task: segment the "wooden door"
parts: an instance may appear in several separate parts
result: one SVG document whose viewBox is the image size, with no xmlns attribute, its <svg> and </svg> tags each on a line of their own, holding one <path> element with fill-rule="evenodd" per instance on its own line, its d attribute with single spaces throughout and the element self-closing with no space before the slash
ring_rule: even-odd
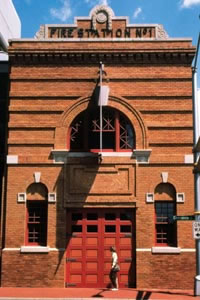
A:
<svg viewBox="0 0 200 300">
<path fill-rule="evenodd" d="M 109 287 L 110 284 L 109 275 L 111 264 L 111 257 L 110 246 L 115 245 L 117 250 L 118 258 L 121 270 L 118 274 L 119 284 L 120 287 L 135 286 L 135 242 L 134 244 L 135 229 L 133 225 L 135 217 L 133 210 L 117 209 L 82 209 L 80 210 L 72 210 L 67 212 L 67 238 L 66 261 L 66 287 Z"/>
</svg>

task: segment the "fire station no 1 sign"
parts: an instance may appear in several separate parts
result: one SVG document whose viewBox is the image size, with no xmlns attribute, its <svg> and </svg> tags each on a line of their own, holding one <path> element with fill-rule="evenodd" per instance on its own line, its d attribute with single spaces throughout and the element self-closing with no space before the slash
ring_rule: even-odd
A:
<svg viewBox="0 0 200 300">
<path fill-rule="evenodd" d="M 193 238 L 196 239 L 200 239 L 200 220 L 198 223 L 198 221 L 194 221 L 196 222 L 193 222 Z"/>
</svg>

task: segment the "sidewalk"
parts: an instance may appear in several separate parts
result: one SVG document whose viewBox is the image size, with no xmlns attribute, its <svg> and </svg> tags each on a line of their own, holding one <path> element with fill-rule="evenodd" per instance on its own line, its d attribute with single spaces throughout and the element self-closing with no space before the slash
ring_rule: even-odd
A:
<svg viewBox="0 0 200 300">
<path fill-rule="evenodd" d="M 26 299 L 30 300 L 41 299 L 51 299 L 49 300 L 57 299 L 61 300 L 68 299 L 97 299 L 101 298 L 108 299 L 141 300 L 155 299 L 160 300 L 164 299 L 168 300 L 169 299 L 173 300 L 200 299 L 200 297 L 193 297 L 193 290 L 158 290 L 132 289 L 128 288 L 120 289 L 117 291 L 113 291 L 108 289 L 88 288 L 26 288 L 0 288 L 0 299 L 12 300 L 13 299 Z"/>
</svg>

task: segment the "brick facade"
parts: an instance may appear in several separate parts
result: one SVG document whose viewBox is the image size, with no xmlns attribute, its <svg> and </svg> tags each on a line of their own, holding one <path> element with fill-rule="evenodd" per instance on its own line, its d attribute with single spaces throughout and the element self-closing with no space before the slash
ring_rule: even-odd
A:
<svg viewBox="0 0 200 300">
<path fill-rule="evenodd" d="M 9 51 L 11 65 L 10 76 L 8 150 L 8 157 L 6 181 L 6 204 L 3 210 L 2 286 L 61 287 L 65 286 L 66 214 L 66 209 L 75 208 L 93 207 L 101 209 L 106 207 L 131 209 L 136 214 L 134 231 L 135 247 L 131 266 L 136 272 L 135 287 L 142 288 L 173 288 L 192 289 L 195 272 L 195 249 L 191 222 L 177 222 L 177 253 L 170 253 L 170 247 L 164 247 L 164 253 L 157 253 L 155 245 L 155 212 L 154 203 L 146 203 L 146 193 L 154 194 L 154 201 L 176 201 L 176 193 L 184 193 L 185 199 L 184 203 L 176 203 L 176 215 L 192 215 L 194 211 L 194 191 L 192 153 L 193 144 L 191 63 L 196 51 L 189 39 L 170 39 L 164 31 L 158 36 L 128 37 L 99 37 L 93 32 L 91 37 L 55 37 L 55 29 L 52 36 L 43 36 L 44 39 L 11 41 Z M 99 61 L 105 63 L 105 72 L 102 83 L 110 87 L 108 106 L 117 109 L 128 117 L 136 133 L 136 151 L 129 155 L 103 154 L 103 161 L 99 162 L 96 156 L 71 156 L 67 138 L 70 126 L 75 117 L 87 108 L 93 100 L 92 96 L 99 79 Z M 36 199 L 41 200 L 42 194 L 39 190 L 29 194 L 30 185 L 35 183 L 46 187 L 48 193 L 56 193 L 56 202 L 48 203 L 48 227 L 47 242 L 48 250 L 44 253 L 31 251 L 23 252 L 21 247 L 26 245 L 25 237 L 26 225 L 26 201 L 17 201 L 18 193 L 25 193 L 28 200 Z M 127 21 L 110 15 L 113 31 L 127 28 Z M 87 20 L 77 20 L 78 28 L 90 28 L 92 22 Z M 165 187 L 161 195 L 156 189 L 160 184 Z M 97 22 L 97 30 L 105 29 L 105 23 L 101 24 Z M 39 183 L 35 182 L 35 171 L 40 173 Z M 159 29 L 149 26 L 153 35 Z M 162 179 L 163 173 L 167 173 L 167 180 Z M 171 195 L 171 187 L 175 189 L 175 194 Z M 44 35 L 44 27 L 40 33 Z"/>
</svg>

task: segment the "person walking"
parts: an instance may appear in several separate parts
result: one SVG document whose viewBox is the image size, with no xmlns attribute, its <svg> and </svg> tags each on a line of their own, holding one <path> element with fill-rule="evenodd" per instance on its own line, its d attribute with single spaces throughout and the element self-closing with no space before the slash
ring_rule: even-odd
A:
<svg viewBox="0 0 200 300">
<path fill-rule="evenodd" d="M 117 271 L 118 273 L 120 269 L 118 263 L 118 258 L 115 246 L 111 246 L 110 249 L 110 250 L 112 254 L 112 263 L 110 273 L 110 279 L 113 287 L 112 289 L 113 291 L 117 291 L 118 289 L 118 284 Z"/>
</svg>

